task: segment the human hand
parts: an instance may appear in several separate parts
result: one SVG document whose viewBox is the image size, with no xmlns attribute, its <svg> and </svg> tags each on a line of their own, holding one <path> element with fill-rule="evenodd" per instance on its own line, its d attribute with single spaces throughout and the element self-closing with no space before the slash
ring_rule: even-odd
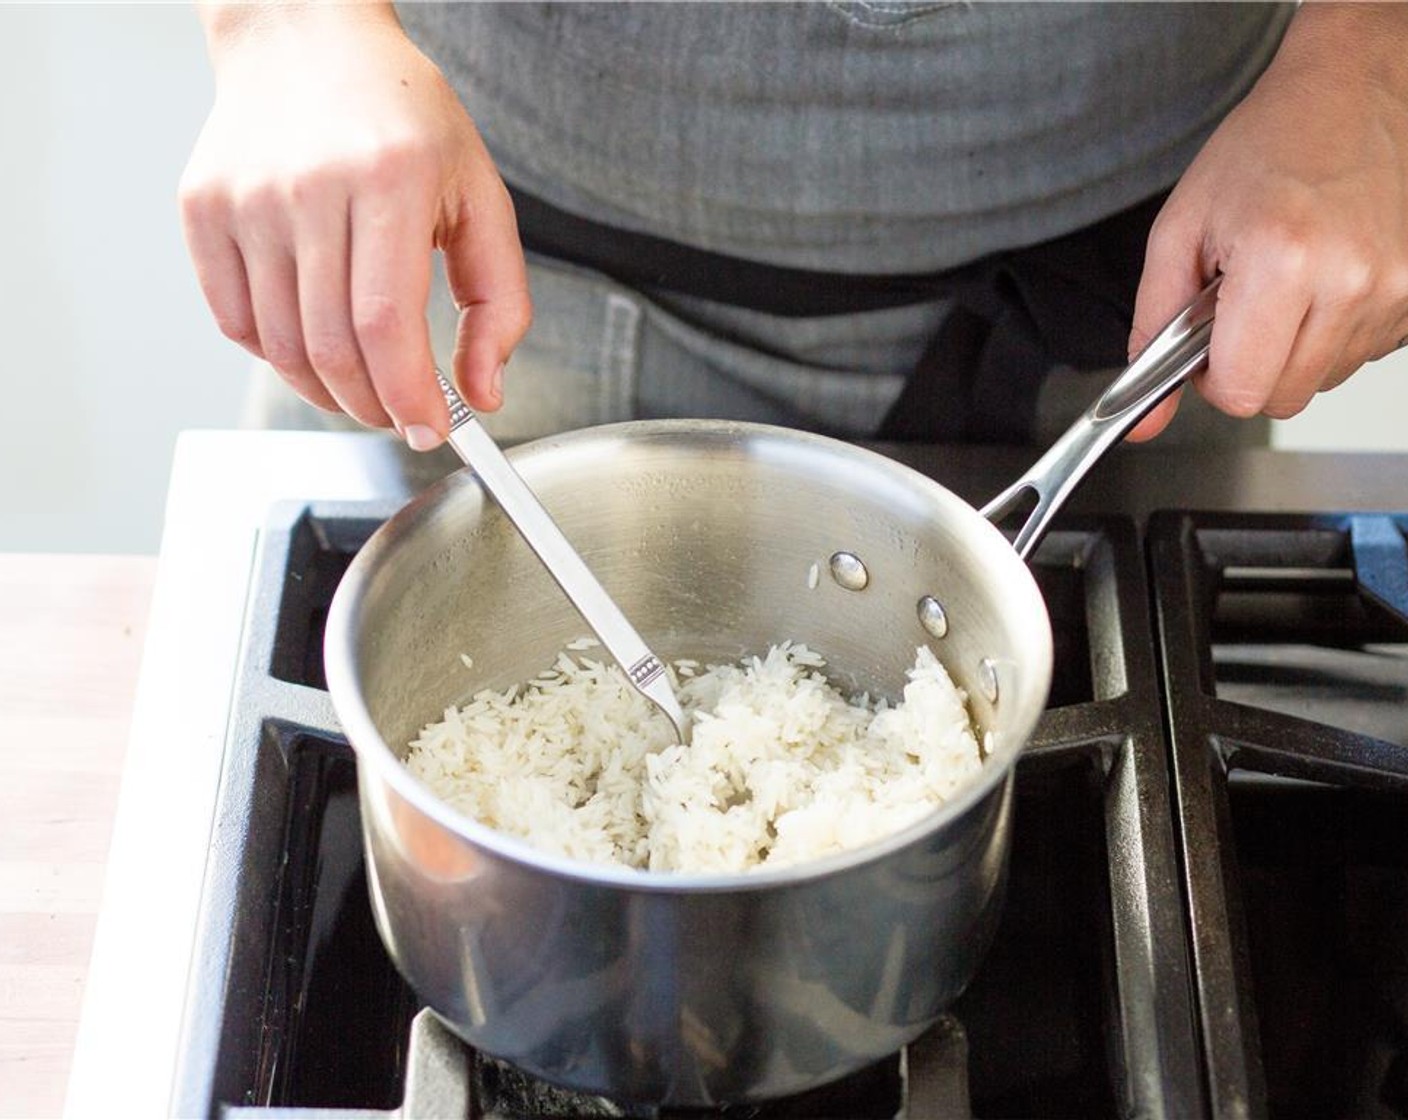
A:
<svg viewBox="0 0 1408 1120">
<path fill-rule="evenodd" d="M 1317 393 L 1339 385 L 1367 361 L 1379 358 L 1408 341 L 1408 66 L 1408 5 L 1305 4 L 1297 14 L 1275 59 L 1245 100 L 1223 121 L 1178 184 L 1154 224 L 1137 297 L 1129 350 L 1132 356 L 1218 272 L 1223 273 L 1207 368 L 1193 384 L 1212 405 L 1233 416 L 1287 418 L 1301 411 Z M 1166 427 L 1178 405 L 1176 397 L 1163 403 L 1129 434 L 1132 440 L 1148 439 Z"/>
<path fill-rule="evenodd" d="M 448 411 L 435 382 L 426 313 L 433 250 L 443 249 L 451 292 L 461 311 L 454 358 L 454 376 L 470 405 L 488 411 L 502 404 L 502 367 L 532 318 L 525 269 L 511 202 L 476 129 L 440 73 L 406 38 L 388 5 L 235 6 L 202 11 L 216 74 L 216 100 L 181 181 L 180 206 L 186 239 L 203 291 L 222 332 L 271 365 L 308 401 L 373 426 L 393 426 L 418 451 L 436 446 L 447 436 Z"/>
</svg>

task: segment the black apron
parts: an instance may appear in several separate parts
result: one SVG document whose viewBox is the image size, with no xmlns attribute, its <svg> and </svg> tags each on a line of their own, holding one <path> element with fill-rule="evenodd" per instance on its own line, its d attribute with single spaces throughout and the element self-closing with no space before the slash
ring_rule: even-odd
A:
<svg viewBox="0 0 1408 1120">
<path fill-rule="evenodd" d="M 932 274 L 882 275 L 833 274 L 765 264 L 702 250 L 645 234 L 605 226 L 555 208 L 510 186 L 524 249 L 592 269 L 636 290 L 674 293 L 783 317 L 809 317 L 866 312 L 944 299 L 953 305 L 876 434 L 878 440 L 1020 444 L 1032 442 L 1041 382 L 1056 367 L 1092 370 L 1123 367 L 1148 234 L 1167 191 L 1071 234 L 1035 245 L 1003 251 L 961 267 Z"/>
</svg>

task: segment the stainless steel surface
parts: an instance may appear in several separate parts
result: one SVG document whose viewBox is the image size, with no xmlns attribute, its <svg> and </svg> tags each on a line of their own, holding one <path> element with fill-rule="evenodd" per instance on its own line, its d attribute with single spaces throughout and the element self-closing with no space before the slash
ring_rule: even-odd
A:
<svg viewBox="0 0 1408 1120">
<path fill-rule="evenodd" d="M 946 1015 L 917 1043 L 908 1047 L 904 1055 L 904 1078 L 905 1098 L 900 1120 L 972 1120 L 968 1088 L 968 1042 L 963 1026 L 958 1020 Z"/>
<path fill-rule="evenodd" d="M 447 379 L 437 371 L 437 379 L 450 413 L 449 444 L 472 469 L 518 530 L 638 691 L 669 717 L 679 742 L 686 742 L 688 725 L 662 661 L 650 649 L 549 514 Z"/>
<path fill-rule="evenodd" d="M 839 586 L 852 591 L 862 591 L 869 583 L 869 574 L 863 562 L 855 554 L 845 551 L 838 551 L 831 556 L 829 561 L 830 569 L 833 578 Z"/>
<path fill-rule="evenodd" d="M 429 1011 L 421 1010 L 413 1021 L 408 1051 L 405 1096 L 401 1109 L 396 1114 L 397 1120 L 441 1120 L 445 1118 L 470 1116 L 472 1107 L 468 1074 L 468 1056 L 457 1038 Z"/>
<path fill-rule="evenodd" d="M 328 683 L 340 721 L 356 751 L 374 914 L 393 959 L 421 996 L 473 1045 L 557 1083 L 636 1100 L 698 1105 L 796 1093 L 891 1053 L 931 1025 L 976 969 L 995 924 L 1008 862 L 1013 763 L 1045 705 L 1051 669 L 1051 635 L 1044 604 L 1031 574 L 995 528 L 941 486 L 884 458 L 836 441 L 773 428 L 718 422 L 639 422 L 568 435 L 514 450 L 514 463 L 626 609 L 658 634 L 661 656 L 729 661 L 790 637 L 823 651 L 842 686 L 895 697 L 925 633 L 914 608 L 921 594 L 943 595 L 950 631 L 935 651 L 965 691 L 990 753 L 982 775 L 950 803 L 881 843 L 798 867 L 745 875 L 673 875 L 585 865 L 543 854 L 449 810 L 411 777 L 399 759 L 424 721 L 481 687 L 503 687 L 536 674 L 576 633 L 576 616 L 473 476 L 464 471 L 432 488 L 382 527 L 352 564 L 331 607 L 325 648 Z M 870 584 L 859 594 L 807 576 L 842 546 L 864 556 Z M 984 659 L 1001 675 L 1001 702 L 984 698 Z M 476 671 L 467 675 L 458 656 L 470 652 Z"/>
<path fill-rule="evenodd" d="M 984 697 L 990 704 L 997 704 L 999 697 L 999 676 L 997 663 L 995 659 L 990 657 L 983 657 L 979 663 L 979 686 Z"/>
<path fill-rule="evenodd" d="M 1211 282 L 1196 299 L 1155 336 L 1135 360 L 1056 442 L 1020 477 L 982 509 L 983 515 L 996 522 L 1014 512 L 1030 493 L 1036 495 L 1036 504 L 1015 536 L 1014 546 L 1024 559 L 1030 555 L 1061 506 L 1091 467 L 1118 441 L 1206 361 L 1221 277 Z"/>
<path fill-rule="evenodd" d="M 226 1107 L 220 1110 L 221 1120 L 501 1120 L 476 1109 L 471 1078 L 472 1057 L 459 1040 L 429 1010 L 420 1010 L 412 1021 L 406 1051 L 405 1088 L 401 1106 L 392 1110 L 353 1109 L 342 1107 L 267 1107 L 256 1105 Z"/>
<path fill-rule="evenodd" d="M 948 629 L 947 615 L 941 603 L 931 595 L 924 595 L 917 604 L 917 615 L 922 626 L 933 638 L 940 639 L 946 637 Z"/>
</svg>

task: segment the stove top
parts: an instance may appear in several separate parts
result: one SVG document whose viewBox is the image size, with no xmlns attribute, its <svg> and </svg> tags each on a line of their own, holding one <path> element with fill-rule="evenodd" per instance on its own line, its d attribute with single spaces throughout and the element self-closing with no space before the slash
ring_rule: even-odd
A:
<svg viewBox="0 0 1408 1120">
<path fill-rule="evenodd" d="M 1034 565 L 1054 622 L 1057 670 L 1048 712 L 1018 768 L 1015 838 L 1006 915 L 984 967 L 944 1024 L 901 1056 L 802 1098 L 729 1112 L 742 1117 L 932 1117 L 941 1098 L 950 1115 L 1111 1117 L 1195 1112 L 1201 1098 L 1156 673 L 1140 554 L 1132 522 L 1114 518 L 1068 525 L 1045 542 Z M 338 579 L 365 538 L 394 507 L 282 506 L 262 533 L 231 740 L 227 752 L 190 990 L 176 1100 L 178 1113 L 292 1117 L 300 1107 L 353 1117 L 402 1106 L 404 1115 L 437 1115 L 406 1099 L 407 1072 L 416 1066 L 413 1036 L 432 1046 L 414 1000 L 382 950 L 367 902 L 352 754 L 328 718 L 320 653 L 326 611 Z M 506 1068 L 466 1053 L 444 1077 L 472 1102 L 470 1116 L 624 1115 L 593 1102 L 533 1086 Z"/>
<path fill-rule="evenodd" d="M 1140 451 L 1086 492 L 1033 560 L 1056 632 L 1056 675 L 1048 709 L 1019 765 L 1011 883 L 997 940 L 967 992 L 933 1030 L 890 1060 L 802 1098 L 724 1110 L 735 1117 L 1408 1116 L 1408 764 L 1408 517 L 1284 511 L 1408 506 L 1402 462 L 1393 458 L 1230 453 L 1202 492 L 1222 513 L 1148 513 L 1186 461 Z M 376 437 L 261 434 L 187 436 L 178 455 L 147 658 L 69 1103 L 72 1114 L 98 1112 L 113 1093 L 148 1112 L 237 1117 L 514 1116 L 667 1115 L 564 1094 L 466 1048 L 419 1006 L 382 951 L 367 903 L 352 755 L 338 732 L 321 674 L 321 630 L 335 583 L 364 539 L 422 482 Z M 1022 453 L 907 448 L 898 453 L 968 498 L 983 498 L 1026 462 Z M 230 478 L 231 455 L 250 472 L 212 506 L 211 481 Z M 1320 478 L 1318 490 L 1277 487 L 1277 479 Z M 1278 513 L 1228 511 L 1247 501 Z"/>
<path fill-rule="evenodd" d="M 1213 1115 L 1408 1117 L 1408 766 L 1408 516 L 1295 516 L 1164 513 L 1152 519 L 1148 552 L 1156 587 L 1187 898 L 1192 921 L 1197 1003 Z"/>
</svg>

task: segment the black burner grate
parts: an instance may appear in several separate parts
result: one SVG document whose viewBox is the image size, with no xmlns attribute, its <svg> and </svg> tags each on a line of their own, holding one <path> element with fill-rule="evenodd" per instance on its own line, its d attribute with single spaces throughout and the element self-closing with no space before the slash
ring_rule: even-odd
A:
<svg viewBox="0 0 1408 1120">
<path fill-rule="evenodd" d="M 1153 517 L 1147 539 L 1161 634 L 1188 901 L 1193 924 L 1198 1005 L 1213 1117 L 1408 1117 L 1408 772 L 1408 629 L 1400 593 L 1408 584 L 1403 542 L 1408 518 L 1366 515 L 1225 515 L 1173 513 Z"/>
</svg>

